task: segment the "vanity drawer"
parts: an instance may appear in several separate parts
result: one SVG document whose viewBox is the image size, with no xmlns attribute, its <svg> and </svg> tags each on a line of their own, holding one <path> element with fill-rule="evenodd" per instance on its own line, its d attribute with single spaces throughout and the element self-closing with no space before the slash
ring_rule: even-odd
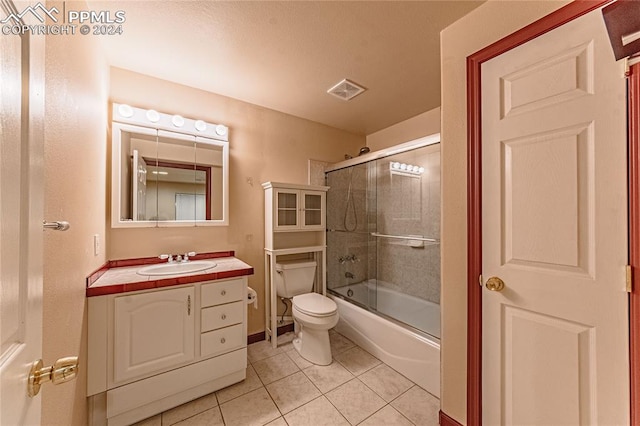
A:
<svg viewBox="0 0 640 426">
<path fill-rule="evenodd" d="M 201 303 L 201 307 L 205 307 L 223 304 L 241 300 L 243 299 L 244 291 L 244 279 L 237 279 L 235 280 L 231 280 L 208 284 L 202 285 Z"/>
<path fill-rule="evenodd" d="M 243 347 L 246 342 L 246 336 L 243 335 L 243 324 L 238 324 L 236 325 L 201 334 L 201 356 L 207 356 L 214 355 Z"/>
<path fill-rule="evenodd" d="M 210 307 L 202 309 L 201 314 L 201 332 L 205 332 L 220 328 L 226 327 L 243 322 L 243 306 L 241 301 Z"/>
</svg>

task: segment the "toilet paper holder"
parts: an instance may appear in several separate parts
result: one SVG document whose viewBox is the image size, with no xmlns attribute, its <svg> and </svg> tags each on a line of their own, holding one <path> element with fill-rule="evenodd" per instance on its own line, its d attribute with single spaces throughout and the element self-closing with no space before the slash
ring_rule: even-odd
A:
<svg viewBox="0 0 640 426">
<path fill-rule="evenodd" d="M 253 304 L 254 309 L 258 309 L 258 304 L 257 306 L 258 298 L 256 291 L 252 288 L 247 286 L 247 298 L 246 302 L 249 306 L 249 304 Z"/>
</svg>

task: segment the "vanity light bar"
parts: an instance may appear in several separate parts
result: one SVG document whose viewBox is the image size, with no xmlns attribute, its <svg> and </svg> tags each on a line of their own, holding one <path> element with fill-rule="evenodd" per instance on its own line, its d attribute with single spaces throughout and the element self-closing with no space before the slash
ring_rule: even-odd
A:
<svg viewBox="0 0 640 426">
<path fill-rule="evenodd" d="M 391 173 L 418 177 L 423 174 L 425 170 L 424 167 L 397 162 L 390 162 L 389 164 Z"/>
<path fill-rule="evenodd" d="M 158 112 L 154 110 L 148 110 L 127 105 L 114 103 L 113 106 L 113 121 L 123 123 L 186 134 L 190 135 L 206 137 L 222 141 L 228 141 L 228 127 L 221 124 L 213 124 L 200 120 L 185 118 L 179 115 L 172 115 Z"/>
</svg>

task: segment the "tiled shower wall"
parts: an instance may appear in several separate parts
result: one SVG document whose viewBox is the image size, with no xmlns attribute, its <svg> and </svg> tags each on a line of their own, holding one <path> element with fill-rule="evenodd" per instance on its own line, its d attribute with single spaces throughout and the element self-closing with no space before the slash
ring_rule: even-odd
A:
<svg viewBox="0 0 640 426">
<path fill-rule="evenodd" d="M 438 144 L 329 173 L 327 183 L 330 187 L 327 200 L 327 228 L 334 231 L 328 233 L 327 268 L 329 289 L 377 277 L 378 285 L 440 304 L 440 245 L 426 243 L 420 247 L 411 247 L 408 240 L 376 237 L 370 237 L 371 232 L 401 236 L 418 236 L 440 240 L 440 149 Z M 390 173 L 389 162 L 397 162 L 425 167 L 425 171 L 419 178 Z M 354 256 L 356 260 L 339 263 L 340 258 Z M 353 274 L 354 278 L 347 278 L 348 273 Z"/>
</svg>

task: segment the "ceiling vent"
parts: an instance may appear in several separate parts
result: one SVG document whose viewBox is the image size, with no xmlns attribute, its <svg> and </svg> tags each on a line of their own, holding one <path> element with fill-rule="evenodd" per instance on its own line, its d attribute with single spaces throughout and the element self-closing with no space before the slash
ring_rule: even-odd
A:
<svg viewBox="0 0 640 426">
<path fill-rule="evenodd" d="M 345 79 L 334 86 L 326 92 L 330 94 L 339 98 L 343 100 L 350 100 L 360 94 L 366 90 L 365 88 L 349 80 Z"/>
</svg>

